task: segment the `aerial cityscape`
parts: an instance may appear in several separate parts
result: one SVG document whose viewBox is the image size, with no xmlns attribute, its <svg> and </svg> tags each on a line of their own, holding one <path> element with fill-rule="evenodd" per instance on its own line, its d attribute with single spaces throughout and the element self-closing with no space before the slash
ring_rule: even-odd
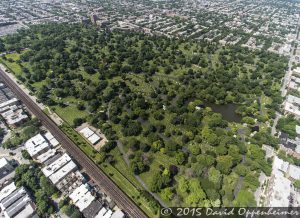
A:
<svg viewBox="0 0 300 218">
<path fill-rule="evenodd" d="M 0 216 L 7 218 L 59 217 L 66 218 L 114 218 L 179 217 L 185 215 L 197 218 L 197 214 L 180 214 L 178 208 L 284 208 L 291 209 L 300 207 L 300 54 L 299 39 L 300 0 L 55 0 L 0 0 Z"/>
</svg>

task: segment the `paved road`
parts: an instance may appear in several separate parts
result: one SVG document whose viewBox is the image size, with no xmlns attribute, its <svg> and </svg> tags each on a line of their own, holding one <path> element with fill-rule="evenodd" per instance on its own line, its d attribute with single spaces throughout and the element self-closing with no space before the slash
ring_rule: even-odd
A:
<svg viewBox="0 0 300 218">
<path fill-rule="evenodd" d="M 4 71 L 0 69 L 0 77 L 3 81 L 16 95 L 27 107 L 42 123 L 57 139 L 67 151 L 86 171 L 89 176 L 102 187 L 105 192 L 116 202 L 118 206 L 128 213 L 130 217 L 139 218 L 145 218 L 147 217 L 139 207 L 113 183 L 106 174 L 99 169 L 70 139 L 66 136 L 50 118 L 43 113 L 43 112 L 29 96 L 7 75 Z"/>
</svg>

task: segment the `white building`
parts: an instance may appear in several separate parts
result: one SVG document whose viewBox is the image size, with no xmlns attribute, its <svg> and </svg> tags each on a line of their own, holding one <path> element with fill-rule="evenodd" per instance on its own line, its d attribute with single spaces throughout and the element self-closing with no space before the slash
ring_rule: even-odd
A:
<svg viewBox="0 0 300 218">
<path fill-rule="evenodd" d="M 300 98 L 296 97 L 292 95 L 288 95 L 286 99 L 286 101 L 287 101 L 293 104 L 300 105 Z"/>
<path fill-rule="evenodd" d="M 14 172 L 14 168 L 10 163 L 5 157 L 1 158 L 0 159 L 0 187 L 8 181 L 12 179 L 15 173 Z"/>
<path fill-rule="evenodd" d="M 2 190 L 1 188 L 0 195 L 0 202 L 14 191 L 16 190 L 16 187 L 14 182 L 12 183 L 11 183 L 3 188 Z"/>
<path fill-rule="evenodd" d="M 67 154 L 66 153 L 63 155 L 58 159 L 51 164 L 43 168 L 42 171 L 46 177 L 48 177 L 58 170 L 66 164 L 71 161 L 71 157 Z"/>
<path fill-rule="evenodd" d="M 17 105 L 19 104 L 19 100 L 15 98 L 13 98 L 0 104 L 0 115 L 5 119 L 6 123 L 10 126 L 15 127 L 22 123 L 23 122 L 28 118 L 27 114 L 24 113 L 23 109 L 19 108 Z"/>
<path fill-rule="evenodd" d="M 264 206 L 271 207 L 288 207 L 289 205 L 289 200 L 291 189 L 291 181 L 284 176 L 284 172 L 287 172 L 288 168 L 288 163 L 280 159 L 276 156 L 275 156 L 273 164 L 272 173 L 271 178 L 270 178 L 268 187 L 270 188 L 266 196 L 266 205 Z"/>
<path fill-rule="evenodd" d="M 0 104 L 0 109 L 1 109 L 8 106 L 17 105 L 19 102 L 19 100 L 15 98 L 13 98 L 9 100 Z"/>
<path fill-rule="evenodd" d="M 49 149 L 49 150 L 44 153 L 43 153 L 36 158 L 40 163 L 44 163 L 46 161 L 50 158 L 54 156 L 56 154 L 56 150 L 54 149 Z"/>
<path fill-rule="evenodd" d="M 44 136 L 53 147 L 57 147 L 59 144 L 59 143 L 56 138 L 51 134 L 53 133 L 47 132 Z"/>
<path fill-rule="evenodd" d="M 102 139 L 93 131 L 88 127 L 85 127 L 85 128 L 79 131 L 90 143 L 94 145 Z"/>
<path fill-rule="evenodd" d="M 289 167 L 288 171 L 288 175 L 291 179 L 296 180 L 300 180 L 300 167 L 290 164 Z"/>
<path fill-rule="evenodd" d="M 299 119 L 300 119 L 300 112 L 299 107 L 287 101 L 286 101 L 284 106 L 285 114 L 292 114 Z"/>
<path fill-rule="evenodd" d="M 85 129 L 80 130 L 80 133 L 86 138 L 88 138 L 94 134 L 94 132 L 88 127 L 83 128 Z"/>
<path fill-rule="evenodd" d="M 124 218 L 125 216 L 125 214 L 119 209 L 114 212 L 113 213 L 111 217 L 112 218 Z"/>
<path fill-rule="evenodd" d="M 72 161 L 69 162 L 64 166 L 50 176 L 49 175 L 49 179 L 53 182 L 52 183 L 55 185 L 68 175 L 70 173 L 76 170 L 77 169 L 77 165 Z"/>
<path fill-rule="evenodd" d="M 82 185 L 75 189 L 69 196 L 73 203 L 78 207 L 80 211 L 82 211 L 90 205 L 95 199 L 95 197 L 91 195 L 91 192 L 90 192 L 85 184 L 82 184 Z"/>
<path fill-rule="evenodd" d="M 44 137 L 40 134 L 38 134 L 30 139 L 25 143 L 25 147 L 32 158 L 35 158 L 46 151 L 50 148 L 49 144 L 47 143 Z"/>
</svg>

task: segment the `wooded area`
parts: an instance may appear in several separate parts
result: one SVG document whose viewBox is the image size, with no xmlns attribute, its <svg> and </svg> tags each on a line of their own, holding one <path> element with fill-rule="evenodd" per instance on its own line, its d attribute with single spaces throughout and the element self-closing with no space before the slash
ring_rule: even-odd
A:
<svg viewBox="0 0 300 218">
<path fill-rule="evenodd" d="M 255 206 L 254 192 L 259 185 L 258 177 L 261 171 L 270 176 L 272 166 L 265 158 L 261 145 L 266 143 L 276 146 L 277 140 L 270 135 L 270 130 L 267 124 L 274 115 L 282 99 L 279 92 L 281 79 L 287 67 L 287 60 L 283 57 L 262 51 L 252 51 L 239 47 L 223 47 L 205 42 L 193 42 L 126 32 L 97 31 L 95 28 L 78 24 L 48 24 L 35 26 L 3 39 L 7 51 L 18 51 L 3 57 L 2 61 L 15 72 L 16 76 L 27 85 L 39 99 L 60 114 L 62 110 L 70 111 L 66 122 L 75 126 L 87 121 L 102 131 L 110 141 L 102 150 L 108 163 L 116 164 L 118 157 L 113 156 L 117 141 L 123 145 L 130 162 L 130 168 L 133 173 L 140 176 L 152 192 L 158 193 L 163 200 L 172 206 Z M 241 115 L 243 124 L 225 121 L 219 114 L 206 107 L 206 103 L 223 104 L 235 103 L 238 107 L 236 112 Z M 260 127 L 255 136 L 249 136 L 254 126 Z"/>
</svg>

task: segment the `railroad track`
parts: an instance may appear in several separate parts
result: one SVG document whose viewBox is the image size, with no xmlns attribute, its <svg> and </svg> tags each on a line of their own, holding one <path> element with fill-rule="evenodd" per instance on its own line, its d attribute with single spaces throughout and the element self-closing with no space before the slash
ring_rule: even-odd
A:
<svg viewBox="0 0 300 218">
<path fill-rule="evenodd" d="M 3 81 L 17 96 L 26 106 L 42 123 L 57 139 L 66 150 L 86 171 L 89 176 L 115 201 L 117 205 L 127 213 L 130 217 L 137 218 L 147 218 L 147 215 L 110 179 L 101 169 L 96 166 L 94 162 L 87 157 L 80 149 L 80 148 L 75 145 L 73 141 L 66 136 L 59 128 L 37 105 L 7 74 L 2 70 L 0 68 L 0 77 Z"/>
</svg>

